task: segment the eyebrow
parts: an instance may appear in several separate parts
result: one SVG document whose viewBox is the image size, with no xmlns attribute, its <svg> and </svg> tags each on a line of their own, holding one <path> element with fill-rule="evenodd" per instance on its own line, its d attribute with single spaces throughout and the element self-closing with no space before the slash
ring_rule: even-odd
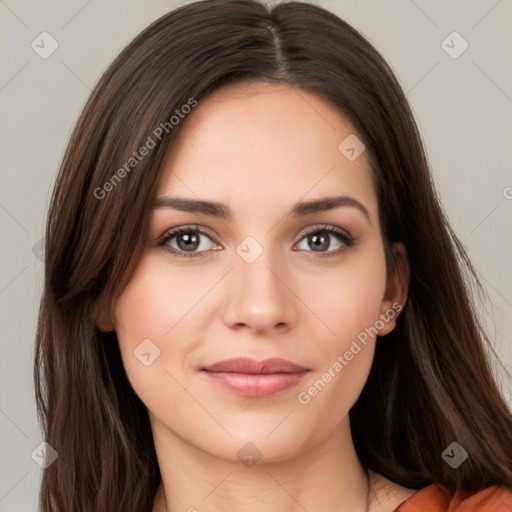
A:
<svg viewBox="0 0 512 512">
<path fill-rule="evenodd" d="M 223 219 L 230 219 L 232 215 L 230 208 L 224 204 L 213 201 L 192 199 L 166 196 L 162 196 L 154 202 L 154 209 L 161 208 L 169 208 L 192 213 L 197 213 Z M 371 220 L 368 209 L 359 201 L 349 196 L 331 196 L 305 202 L 301 200 L 293 205 L 286 217 L 293 218 L 302 217 L 326 211 L 340 207 L 354 207 L 362 212 L 371 225 Z"/>
</svg>

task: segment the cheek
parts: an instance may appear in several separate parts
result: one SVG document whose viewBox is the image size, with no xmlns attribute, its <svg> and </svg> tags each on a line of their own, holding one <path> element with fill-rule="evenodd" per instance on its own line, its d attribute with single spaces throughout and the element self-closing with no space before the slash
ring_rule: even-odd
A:
<svg viewBox="0 0 512 512">
<path fill-rule="evenodd" d="M 324 327 L 321 337 L 323 341 L 321 348 L 325 356 L 332 358 L 334 354 L 342 353 L 349 349 L 352 341 L 368 329 L 374 326 L 379 317 L 386 284 L 386 266 L 382 246 L 376 243 L 372 247 L 365 250 L 341 263 L 335 272 L 324 273 L 312 276 L 307 285 L 311 290 L 307 302 L 320 320 Z"/>
<path fill-rule="evenodd" d="M 153 369 L 160 366 L 166 351 L 163 343 L 164 335 L 172 330 L 173 326 L 186 312 L 186 304 L 182 301 L 175 298 L 176 294 L 180 287 L 180 278 L 172 279 L 172 288 L 170 287 L 171 281 L 164 270 L 150 261 L 149 256 L 143 256 L 132 278 L 115 305 L 113 313 L 115 321 L 115 327 L 126 372 L 132 379 L 139 375 L 144 375 L 144 379 L 152 379 L 154 372 L 148 372 L 149 367 Z"/>
<path fill-rule="evenodd" d="M 149 254 L 143 257 L 134 275 L 120 297 L 115 307 L 115 318 L 124 334 L 124 338 L 132 343 L 139 342 L 144 338 L 152 338 L 160 341 L 172 337 L 172 331 L 191 311 L 200 299 L 212 285 L 214 275 L 209 279 L 207 275 L 196 270 L 186 271 L 183 267 L 177 266 L 173 268 L 164 260 L 153 257 Z"/>
<path fill-rule="evenodd" d="M 338 271 L 330 274 L 329 279 L 323 281 L 324 286 L 315 288 L 315 292 L 310 295 L 312 310 L 320 312 L 319 317 L 325 327 L 316 339 L 315 348 L 316 359 L 319 363 L 310 378 L 301 388 L 298 400 L 314 417 L 321 416 L 326 418 L 325 429 L 333 428 L 340 417 L 344 416 L 356 401 L 364 386 L 371 368 L 374 353 L 376 334 L 375 325 L 379 318 L 386 282 L 386 267 L 382 246 L 377 244 L 370 250 L 366 250 L 345 265 L 340 265 Z"/>
<path fill-rule="evenodd" d="M 162 405 L 169 407 L 175 396 L 181 396 L 182 405 L 188 398 L 181 391 L 177 379 L 186 372 L 190 372 L 190 354 L 194 353 L 202 337 L 199 332 L 200 318 L 204 305 L 201 301 L 218 280 L 218 276 L 210 270 L 203 270 L 198 266 L 191 268 L 180 265 L 172 265 L 165 259 L 148 252 L 142 257 L 134 274 L 115 305 L 113 312 L 118 340 L 124 367 L 133 388 L 148 408 L 158 411 L 158 403 L 164 399 L 165 393 L 155 393 L 156 389 L 173 389 L 174 393 L 170 394 Z"/>
<path fill-rule="evenodd" d="M 179 387 L 173 377 L 177 372 L 168 361 L 174 361 L 181 367 L 186 349 L 182 344 L 173 343 L 173 328 L 193 305 L 190 288 L 187 295 L 184 291 L 187 285 L 186 280 L 179 271 L 169 276 L 169 268 L 164 268 L 148 254 L 142 258 L 134 274 L 115 305 L 113 313 L 118 341 L 125 371 L 132 387 L 149 411 L 158 411 L 159 415 L 168 410 L 172 411 L 186 403 L 187 397 L 177 392 Z M 168 350 L 172 343 L 172 351 Z"/>
</svg>

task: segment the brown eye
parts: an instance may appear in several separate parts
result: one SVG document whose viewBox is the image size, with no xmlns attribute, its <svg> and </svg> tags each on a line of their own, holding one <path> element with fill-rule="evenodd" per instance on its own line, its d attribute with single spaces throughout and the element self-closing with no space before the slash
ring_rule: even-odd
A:
<svg viewBox="0 0 512 512">
<path fill-rule="evenodd" d="M 320 256 L 328 256 L 340 254 L 352 246 L 353 246 L 355 241 L 353 237 L 343 230 L 333 226 L 324 226 L 305 234 L 301 240 L 301 244 L 304 239 L 306 245 L 313 249 L 309 251 L 302 247 L 307 252 L 313 252 Z M 339 245 L 336 248 L 336 242 L 334 243 L 335 247 L 332 249 L 333 244 L 332 241 L 334 237 Z"/>
<path fill-rule="evenodd" d="M 165 235 L 158 245 L 164 247 L 177 256 L 192 257 L 203 256 L 203 253 L 208 252 L 208 243 L 203 242 L 202 238 L 211 239 L 210 235 L 202 229 L 196 226 L 197 227 L 186 227 L 177 229 Z M 203 250 L 198 250 L 200 248 Z"/>
<path fill-rule="evenodd" d="M 190 232 L 185 232 L 175 235 L 177 246 L 182 250 L 188 251 L 189 250 L 193 251 L 199 247 L 200 241 L 199 236 L 192 231 L 188 231 Z"/>
<path fill-rule="evenodd" d="M 315 248 L 319 250 L 327 250 L 331 244 L 329 235 L 323 234 L 318 234 L 317 233 L 308 235 L 307 239 L 310 246 Z"/>
</svg>

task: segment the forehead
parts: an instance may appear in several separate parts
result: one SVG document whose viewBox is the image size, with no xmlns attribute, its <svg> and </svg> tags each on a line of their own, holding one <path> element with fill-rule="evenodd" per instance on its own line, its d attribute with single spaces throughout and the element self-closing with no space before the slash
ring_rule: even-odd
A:
<svg viewBox="0 0 512 512">
<path fill-rule="evenodd" d="M 367 157 L 364 151 L 355 159 L 350 160 L 340 149 L 340 144 L 357 136 L 351 123 L 339 110 L 312 93 L 283 84 L 246 83 L 227 86 L 217 90 L 212 95 L 200 100 L 194 109 L 181 123 L 175 140 L 162 169 L 157 195 L 176 195 L 182 197 L 213 199 L 231 205 L 234 211 L 253 204 L 270 208 L 272 203 L 291 205 L 301 199 L 312 199 L 335 194 L 348 195 L 365 203 L 372 216 L 377 214 L 376 198 Z"/>
</svg>

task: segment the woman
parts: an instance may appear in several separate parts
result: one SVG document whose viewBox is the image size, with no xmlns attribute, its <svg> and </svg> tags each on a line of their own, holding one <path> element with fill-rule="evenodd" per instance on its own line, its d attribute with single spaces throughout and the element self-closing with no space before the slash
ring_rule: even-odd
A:
<svg viewBox="0 0 512 512">
<path fill-rule="evenodd" d="M 379 53 L 351 26 L 319 6 L 290 2 L 268 7 L 254 0 L 210 0 L 182 6 L 154 22 L 127 46 L 101 78 L 80 116 L 62 164 L 49 211 L 46 238 L 46 277 L 37 333 L 35 370 L 36 394 L 45 440 L 59 455 L 44 471 L 40 499 L 42 511 L 313 510 L 366 512 L 467 510 L 500 512 L 512 509 L 512 417 L 487 365 L 489 343 L 476 316 L 466 280 L 477 275 L 439 206 L 416 124 L 397 80 Z"/>
</svg>

